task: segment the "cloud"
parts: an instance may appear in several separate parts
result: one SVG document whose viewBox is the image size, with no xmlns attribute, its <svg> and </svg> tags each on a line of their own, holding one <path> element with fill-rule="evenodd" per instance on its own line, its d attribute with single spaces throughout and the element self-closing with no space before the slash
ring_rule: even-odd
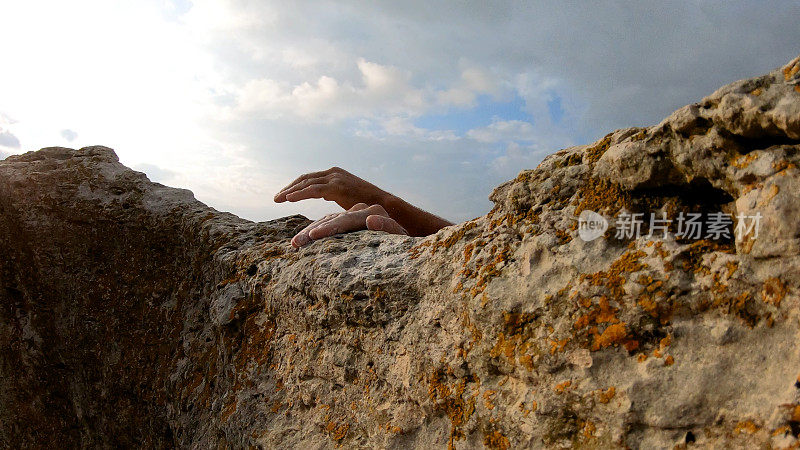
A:
<svg viewBox="0 0 800 450">
<path fill-rule="evenodd" d="M 0 147 L 5 147 L 8 149 L 19 149 L 21 145 L 19 138 L 8 129 L 16 123 L 16 121 L 0 111 Z M 3 155 L 3 159 L 11 153 L 7 152 Z"/>
<path fill-rule="evenodd" d="M 536 139 L 537 135 L 532 124 L 523 121 L 517 120 L 504 121 L 496 120 L 486 127 L 473 129 L 467 132 L 468 137 L 477 141 L 485 143 L 504 142 L 527 141 L 532 141 Z"/>
<path fill-rule="evenodd" d="M 164 184 L 170 184 L 175 178 L 177 174 L 176 172 L 162 168 L 152 164 L 143 163 L 134 166 L 133 169 L 145 173 L 150 180 Z"/>
<path fill-rule="evenodd" d="M 0 146 L 15 149 L 20 149 L 20 142 L 18 138 L 13 134 L 6 130 L 2 130 L 0 127 Z"/>
<path fill-rule="evenodd" d="M 65 129 L 61 130 L 60 135 L 69 142 L 73 141 L 78 137 L 78 133 L 70 129 Z"/>
<path fill-rule="evenodd" d="M 490 166 L 492 172 L 508 177 L 511 173 L 518 173 L 519 171 L 535 167 L 543 158 L 549 152 L 547 150 L 533 146 L 522 146 L 515 142 L 511 142 L 506 147 L 504 153 L 491 161 Z"/>
<path fill-rule="evenodd" d="M 474 107 L 477 95 L 488 94 L 498 97 L 505 92 L 490 75 L 479 68 L 469 68 L 462 71 L 460 79 L 451 87 L 444 89 L 414 86 L 411 73 L 393 66 L 380 64 L 360 58 L 355 61 L 358 72 L 357 80 L 340 80 L 328 75 L 321 75 L 315 80 L 293 85 L 287 82 L 268 78 L 251 79 L 240 88 L 237 96 L 237 106 L 232 112 L 234 116 L 245 116 L 251 114 L 261 114 L 265 118 L 275 119 L 288 116 L 325 120 L 341 120 L 355 118 L 411 117 L 453 106 L 463 108 Z"/>
</svg>

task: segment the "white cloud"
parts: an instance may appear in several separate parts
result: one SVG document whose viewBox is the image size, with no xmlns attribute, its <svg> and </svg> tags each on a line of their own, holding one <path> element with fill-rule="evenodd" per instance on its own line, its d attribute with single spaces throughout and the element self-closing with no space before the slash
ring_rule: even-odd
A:
<svg viewBox="0 0 800 450">
<path fill-rule="evenodd" d="M 61 137 L 65 139 L 70 142 L 74 141 L 78 136 L 77 132 L 73 130 L 69 129 L 62 129 L 60 133 Z"/>
<path fill-rule="evenodd" d="M 463 70 L 460 79 L 451 88 L 439 90 L 413 86 L 411 73 L 392 66 L 379 64 L 360 58 L 354 62 L 358 69 L 359 81 L 346 80 L 340 81 L 328 75 L 322 75 L 313 81 L 306 81 L 293 86 L 286 82 L 265 78 L 248 80 L 238 93 L 238 109 L 231 112 L 235 115 L 260 114 L 268 118 L 295 116 L 308 119 L 335 120 L 354 118 L 384 118 L 388 116 L 417 116 L 430 112 L 441 112 L 443 107 L 455 106 L 464 108 L 473 106 L 478 95 L 487 94 L 497 98 L 507 93 L 491 75 L 475 67 Z"/>
<path fill-rule="evenodd" d="M 532 141 L 537 139 L 537 133 L 531 123 L 517 120 L 504 121 L 500 120 L 496 120 L 486 127 L 472 129 L 467 132 L 468 137 L 479 142 L 487 143 L 502 142 L 525 141 Z"/>
<path fill-rule="evenodd" d="M 548 149 L 543 149 L 537 146 L 522 146 L 515 142 L 511 142 L 506 147 L 503 154 L 492 160 L 490 164 L 490 168 L 494 173 L 503 175 L 507 178 L 515 175 L 522 170 L 527 169 L 534 168 L 542 159 L 548 153 Z"/>
<path fill-rule="evenodd" d="M 419 114 L 425 107 L 424 93 L 409 84 L 410 74 L 396 68 L 358 59 L 357 65 L 361 78 L 357 84 L 348 81 L 340 82 L 331 76 L 323 75 L 313 82 L 306 81 L 294 86 L 271 79 L 264 78 L 249 80 L 238 94 L 239 103 L 234 115 L 262 114 L 266 117 L 294 116 L 326 120 L 383 116 L 391 114 Z"/>
<path fill-rule="evenodd" d="M 490 95 L 496 99 L 500 99 L 504 94 L 508 94 L 507 90 L 502 86 L 505 80 L 478 67 L 470 67 L 465 69 L 461 73 L 460 80 L 456 81 L 451 88 L 440 91 L 436 93 L 437 103 L 444 106 L 469 107 L 474 106 L 477 96 L 481 94 L 486 94 Z"/>
<path fill-rule="evenodd" d="M 431 130 L 422 128 L 415 126 L 409 118 L 401 117 L 393 117 L 382 122 L 381 124 L 383 133 L 386 135 L 418 140 L 439 141 L 452 141 L 460 139 L 453 130 Z"/>
<path fill-rule="evenodd" d="M 4 147 L 12 149 L 20 149 L 20 142 L 18 138 L 10 132 L 0 129 L 0 147 Z"/>
</svg>

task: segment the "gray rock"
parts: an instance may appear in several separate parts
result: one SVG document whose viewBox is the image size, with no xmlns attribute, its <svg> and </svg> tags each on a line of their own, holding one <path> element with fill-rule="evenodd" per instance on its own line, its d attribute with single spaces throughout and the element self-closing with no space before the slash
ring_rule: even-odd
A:
<svg viewBox="0 0 800 450">
<path fill-rule="evenodd" d="M 714 447 L 796 446 L 800 420 L 800 349 L 797 345 L 800 271 L 800 90 L 797 86 L 800 58 L 768 75 L 727 85 L 698 103 L 682 108 L 654 127 L 619 130 L 592 145 L 564 149 L 492 192 L 495 207 L 486 215 L 423 239 L 363 232 L 321 240 L 295 252 L 287 240 L 309 221 L 299 215 L 257 224 L 208 208 L 186 191 L 164 187 L 121 165 L 113 151 L 104 147 L 42 149 L 0 161 L 0 388 L 0 442 L 3 446 L 160 447 L 372 448 L 667 447 L 690 445 Z M 686 212 L 731 214 L 731 239 L 676 238 L 676 219 Z M 620 213 L 663 214 L 672 221 L 667 234 L 618 239 Z M 603 237 L 587 242 L 578 237 L 578 216 L 586 209 L 600 214 L 611 222 Z M 734 226 L 760 214 L 758 236 L 735 233 Z"/>
</svg>

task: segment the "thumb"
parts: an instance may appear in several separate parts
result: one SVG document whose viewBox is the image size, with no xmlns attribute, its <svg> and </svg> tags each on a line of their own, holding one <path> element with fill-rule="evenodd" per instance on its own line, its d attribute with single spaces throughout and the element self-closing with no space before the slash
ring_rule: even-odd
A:
<svg viewBox="0 0 800 450">
<path fill-rule="evenodd" d="M 397 234 L 408 235 L 408 232 L 399 224 L 394 220 L 388 217 L 380 215 L 371 215 L 366 218 L 366 225 L 369 230 L 380 231 L 384 231 L 391 234 Z"/>
</svg>

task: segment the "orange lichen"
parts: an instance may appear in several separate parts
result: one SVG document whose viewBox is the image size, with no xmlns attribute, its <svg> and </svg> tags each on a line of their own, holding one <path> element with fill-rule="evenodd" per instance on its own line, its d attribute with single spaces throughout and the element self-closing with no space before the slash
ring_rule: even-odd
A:
<svg viewBox="0 0 800 450">
<path fill-rule="evenodd" d="M 448 445 L 452 449 L 454 440 L 462 438 L 463 434 L 460 427 L 471 417 L 475 410 L 475 395 L 472 396 L 465 400 L 464 393 L 467 381 L 464 379 L 459 380 L 454 391 L 443 382 L 445 376 L 442 371 L 436 371 L 431 375 L 430 382 L 428 389 L 428 395 L 431 400 L 435 402 L 438 409 L 444 409 L 451 422 L 451 433 Z"/>
<path fill-rule="evenodd" d="M 532 371 L 534 367 L 533 360 L 532 356 L 527 354 L 526 354 L 519 357 L 519 361 L 521 365 L 527 369 L 528 371 Z"/>
<path fill-rule="evenodd" d="M 726 277 L 729 278 L 733 275 L 738 268 L 739 264 L 738 261 L 730 261 L 726 263 L 726 267 L 727 271 Z"/>
<path fill-rule="evenodd" d="M 607 150 L 610 146 L 612 134 L 608 134 L 599 142 L 595 145 L 585 150 L 586 160 L 591 164 L 596 163 Z"/>
<path fill-rule="evenodd" d="M 561 394 L 562 393 L 568 388 L 571 386 L 572 382 L 571 380 L 567 380 L 557 384 L 554 388 L 554 390 L 557 394 Z"/>
<path fill-rule="evenodd" d="M 435 242 L 431 247 L 431 251 L 434 252 L 440 249 L 445 249 L 449 248 L 455 244 L 463 238 L 466 233 L 476 227 L 477 225 L 475 221 L 470 221 L 443 240 Z"/>
<path fill-rule="evenodd" d="M 623 343 L 623 342 L 627 336 L 627 332 L 625 323 L 619 323 L 610 325 L 598 336 L 596 335 L 591 348 L 593 351 L 608 347 L 612 345 L 617 345 Z"/>
<path fill-rule="evenodd" d="M 608 323 L 612 324 L 621 322 L 616 316 L 619 309 L 610 306 L 607 297 L 601 296 L 598 301 L 598 304 L 587 313 L 579 317 L 573 324 L 573 329 L 581 329 L 592 324 L 601 324 Z M 586 304 L 585 302 L 581 302 L 582 306 Z M 591 301 L 589 303 L 591 306 Z"/>
<path fill-rule="evenodd" d="M 486 447 L 493 450 L 507 450 L 510 446 L 509 439 L 497 430 L 490 431 L 492 432 L 487 432 L 484 436 L 484 440 L 483 442 Z"/>
<path fill-rule="evenodd" d="M 712 252 L 736 253 L 732 244 L 723 244 L 717 241 L 713 241 L 708 239 L 703 239 L 691 243 L 686 249 L 681 256 L 683 257 L 682 264 L 680 268 L 689 273 L 709 273 L 709 267 L 703 263 L 703 256 Z"/>
<path fill-rule="evenodd" d="M 385 300 L 388 296 L 388 292 L 380 287 L 376 287 L 372 294 L 371 298 L 374 300 L 379 300 L 377 301 Z"/>
<path fill-rule="evenodd" d="M 631 137 L 630 136 L 630 140 L 634 142 L 644 140 L 647 136 L 647 129 L 643 129 Z"/>
<path fill-rule="evenodd" d="M 496 395 L 496 391 L 492 390 L 488 390 L 483 393 L 484 403 L 484 407 L 485 405 L 486 409 L 491 410 L 495 408 L 494 400 Z"/>
<path fill-rule="evenodd" d="M 621 188 L 618 184 L 606 179 L 590 178 L 581 186 L 580 192 L 580 199 L 574 212 L 575 215 L 579 215 L 583 210 L 589 210 L 600 213 L 605 210 L 612 214 L 618 212 L 622 207 L 631 205 L 631 198 L 629 193 Z"/>
<path fill-rule="evenodd" d="M 731 164 L 736 168 L 741 169 L 747 168 L 758 156 L 754 151 L 753 153 L 749 153 L 742 155 L 738 155 L 731 160 Z"/>
<path fill-rule="evenodd" d="M 564 349 L 569 340 L 569 338 L 564 338 L 566 339 L 558 340 L 550 340 L 549 342 L 551 347 L 550 352 L 551 355 L 556 353 L 557 352 L 564 352 Z"/>
<path fill-rule="evenodd" d="M 792 77 L 800 71 L 800 61 L 798 61 L 784 67 L 783 72 L 785 80 L 786 81 L 788 81 L 792 79 Z"/>
<path fill-rule="evenodd" d="M 494 245 L 490 252 L 490 257 L 495 256 L 490 262 L 481 267 L 479 267 L 477 271 L 466 269 L 461 272 L 468 278 L 477 278 L 475 284 L 469 291 L 470 296 L 474 297 L 484 292 L 491 280 L 501 274 L 501 270 L 500 265 L 506 263 L 509 259 L 512 250 L 509 245 L 497 253 L 497 249 Z"/>
<path fill-rule="evenodd" d="M 763 301 L 774 306 L 779 307 L 788 290 L 787 286 L 777 277 L 771 277 L 764 282 L 763 288 L 761 294 Z"/>
<path fill-rule="evenodd" d="M 791 428 L 789 425 L 785 425 L 779 427 L 772 432 L 772 436 L 785 435 L 791 433 Z"/>
<path fill-rule="evenodd" d="M 403 433 L 403 429 L 401 427 L 392 425 L 387 423 L 386 427 L 386 431 L 395 434 L 401 434 Z"/>
<path fill-rule="evenodd" d="M 465 246 L 463 253 L 464 261 L 464 263 L 468 263 L 471 258 L 475 245 L 474 243 L 470 243 Z"/>
<path fill-rule="evenodd" d="M 588 281 L 590 285 L 606 287 L 613 298 L 620 298 L 625 292 L 622 286 L 625 282 L 624 273 L 636 272 L 644 269 L 648 266 L 639 260 L 646 255 L 646 253 L 640 250 L 629 250 L 622 254 L 617 260 L 612 263 L 607 271 L 600 271 L 593 274 L 581 274 L 580 279 Z"/>
<path fill-rule="evenodd" d="M 772 166 L 775 171 L 779 174 L 785 175 L 785 172 L 798 167 L 795 164 L 784 159 L 777 161 L 773 162 Z"/>
<path fill-rule="evenodd" d="M 647 360 L 648 356 L 646 353 L 640 353 L 637 358 L 637 361 L 641 363 Z"/>
<path fill-rule="evenodd" d="M 339 441 L 345 438 L 349 430 L 350 425 L 346 423 L 338 423 L 331 421 L 326 424 L 325 430 L 330 436 L 334 441 Z"/>
<path fill-rule="evenodd" d="M 753 422 L 749 420 L 745 421 L 742 421 L 737 424 L 733 432 L 737 434 L 745 433 L 749 434 L 753 434 L 757 431 L 759 427 Z"/>
<path fill-rule="evenodd" d="M 555 233 L 557 238 L 558 238 L 559 245 L 562 245 L 570 242 L 573 238 L 567 231 L 560 229 L 555 229 Z"/>
<path fill-rule="evenodd" d="M 665 366 L 670 366 L 674 364 L 674 357 L 671 355 L 670 355 L 665 358 L 664 363 Z"/>
<path fill-rule="evenodd" d="M 628 339 L 623 342 L 623 345 L 628 352 L 632 352 L 639 348 L 640 344 L 638 340 L 632 339 Z"/>
<path fill-rule="evenodd" d="M 615 386 L 610 386 L 607 390 L 603 391 L 604 390 L 599 390 L 597 394 L 597 401 L 600 403 L 605 404 L 609 403 L 611 399 L 615 397 L 616 391 Z"/>
<path fill-rule="evenodd" d="M 760 87 L 758 87 L 749 92 L 749 94 L 755 96 L 759 96 L 763 93 L 763 89 Z"/>
<path fill-rule="evenodd" d="M 796 405 L 793 410 L 792 413 L 790 421 L 800 423 L 800 405 Z"/>
<path fill-rule="evenodd" d="M 588 420 L 583 423 L 582 429 L 582 433 L 585 438 L 593 438 L 595 437 L 596 427 L 594 423 Z"/>
<path fill-rule="evenodd" d="M 495 345 L 490 351 L 490 356 L 495 358 L 501 355 L 503 355 L 510 359 L 514 356 L 517 345 L 513 336 L 507 340 L 504 333 L 501 332 L 498 337 L 498 340 Z"/>
<path fill-rule="evenodd" d="M 530 413 L 536 411 L 538 407 L 538 403 L 534 400 L 531 401 L 531 406 L 529 409 L 525 407 L 525 403 L 521 402 L 518 407 L 519 407 L 520 411 L 524 413 L 524 417 L 528 417 Z"/>
</svg>

